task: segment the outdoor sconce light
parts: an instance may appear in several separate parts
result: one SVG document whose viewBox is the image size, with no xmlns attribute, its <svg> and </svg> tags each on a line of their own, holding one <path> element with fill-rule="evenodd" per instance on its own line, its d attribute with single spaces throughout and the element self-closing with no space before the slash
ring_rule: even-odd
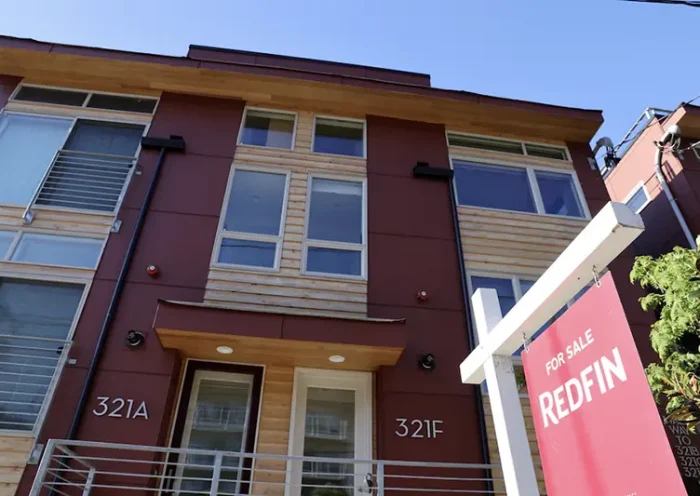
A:
<svg viewBox="0 0 700 496">
<path fill-rule="evenodd" d="M 429 297 L 427 292 L 425 291 L 421 291 L 417 293 L 417 299 L 420 301 L 427 301 Z"/>
<path fill-rule="evenodd" d="M 435 369 L 436 365 L 436 359 L 434 355 L 429 353 L 429 354 L 420 355 L 418 363 L 420 368 L 427 371 L 431 371 Z"/>
<path fill-rule="evenodd" d="M 149 276 L 153 277 L 157 277 L 159 274 L 159 268 L 154 265 L 150 265 L 146 268 L 146 272 Z"/>
<path fill-rule="evenodd" d="M 145 336 L 142 332 L 135 330 L 131 330 L 126 333 L 125 342 L 126 346 L 131 349 L 136 349 L 140 347 L 144 344 L 145 340 Z"/>
</svg>

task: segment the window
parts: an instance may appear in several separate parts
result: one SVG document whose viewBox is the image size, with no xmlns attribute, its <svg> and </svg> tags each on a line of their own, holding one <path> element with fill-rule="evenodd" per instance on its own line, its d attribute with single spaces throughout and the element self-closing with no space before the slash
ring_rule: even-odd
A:
<svg viewBox="0 0 700 496">
<path fill-rule="evenodd" d="M 293 141 L 296 115 L 292 113 L 275 112 L 255 109 L 246 109 L 239 144 L 248 145 L 286 149 L 293 149 Z"/>
<path fill-rule="evenodd" d="M 569 161 L 569 156 L 566 147 L 548 145 L 527 143 L 519 141 L 462 134 L 449 132 L 447 136 L 449 146 L 463 147 L 491 151 L 556 160 Z"/>
<path fill-rule="evenodd" d="M 650 202 L 649 196 L 643 183 L 640 183 L 630 194 L 624 202 L 627 205 L 636 213 L 638 213 L 643 210 L 646 205 Z"/>
<path fill-rule="evenodd" d="M 496 165 L 456 159 L 452 160 L 455 173 L 455 181 L 459 205 L 480 207 L 582 218 L 587 216 L 575 177 L 573 173 L 551 171 L 537 168 Z"/>
<path fill-rule="evenodd" d="M 13 101 L 39 103 L 75 107 L 80 107 L 148 114 L 153 114 L 159 99 L 154 98 L 111 94 L 42 87 L 37 86 L 21 85 L 18 90 L 12 98 Z"/>
<path fill-rule="evenodd" d="M 247 267 L 275 269 L 279 266 L 283 228 L 283 224 L 288 178 L 288 174 L 259 171 L 236 168 L 233 172 L 230 189 L 220 236 L 220 244 L 216 261 L 221 264 Z"/>
<path fill-rule="evenodd" d="M 364 146 L 364 122 L 362 121 L 316 117 L 314 126 L 313 147 L 313 152 L 343 155 L 357 157 L 364 157 L 365 153 Z"/>
<path fill-rule="evenodd" d="M 118 123 L 75 118 L 63 118 L 6 112 L 0 115 L 0 174 L 5 180 L 0 183 L 0 204 L 27 206 L 32 200 L 39 205 L 111 212 L 115 210 L 132 170 L 145 125 Z"/>
<path fill-rule="evenodd" d="M 312 177 L 310 181 L 309 194 L 308 217 L 304 247 L 305 255 L 305 272 L 346 276 L 364 277 L 365 235 L 364 182 L 358 181 L 340 180 Z"/>
<path fill-rule="evenodd" d="M 9 279 L 0 279 L 0 380 L 4 386 L 0 390 L 0 429 L 26 431 L 32 431 L 39 424 L 44 402 L 50 397 L 52 379 L 60 370 L 64 350 L 83 294 L 83 285 L 77 285 Z"/>
<path fill-rule="evenodd" d="M 85 268 L 92 269 L 96 267 L 104 241 L 103 239 L 43 234 L 30 232 L 0 231 L 0 261 L 4 260 L 18 262 Z"/>
</svg>

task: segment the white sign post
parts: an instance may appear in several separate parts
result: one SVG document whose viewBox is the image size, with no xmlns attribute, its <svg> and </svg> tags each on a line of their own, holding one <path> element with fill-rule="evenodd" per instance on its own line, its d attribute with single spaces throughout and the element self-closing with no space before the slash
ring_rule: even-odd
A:
<svg viewBox="0 0 700 496">
<path fill-rule="evenodd" d="M 643 232 L 644 226 L 641 217 L 624 204 L 610 202 L 602 209 L 552 264 L 531 288 L 502 319 L 495 290 L 478 290 L 472 299 L 479 340 L 479 344 L 460 365 L 462 383 L 480 384 L 486 379 L 491 401 L 491 408 L 507 494 L 511 496 L 537 496 L 539 492 L 511 360 L 512 354 L 579 292 Z"/>
</svg>

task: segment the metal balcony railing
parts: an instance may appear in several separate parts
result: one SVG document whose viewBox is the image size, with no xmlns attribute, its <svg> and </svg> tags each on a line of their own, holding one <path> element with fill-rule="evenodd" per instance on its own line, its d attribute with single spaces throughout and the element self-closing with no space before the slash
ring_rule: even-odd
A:
<svg viewBox="0 0 700 496">
<path fill-rule="evenodd" d="M 152 495 L 267 496 L 345 496 L 434 495 L 439 494 L 486 495 L 497 493 L 487 489 L 487 473 L 497 467 L 492 465 L 387 461 L 252 454 L 231 452 L 77 441 L 49 440 L 29 496 L 43 496 L 51 494 L 66 496 Z M 502 480 L 495 484 L 502 488 Z"/>
<path fill-rule="evenodd" d="M 64 340 L 0 334 L 0 430 L 37 432 L 40 427 L 68 355 L 70 342 Z"/>
<path fill-rule="evenodd" d="M 32 209 L 34 205 L 52 206 L 109 213 L 113 213 L 123 194 L 127 181 L 136 161 L 135 157 L 94 153 L 68 150 L 60 150 L 56 154 L 23 214 L 25 223 L 31 223 L 33 219 Z"/>
<path fill-rule="evenodd" d="M 316 414 L 311 414 L 306 417 L 305 427 L 307 436 L 317 438 L 327 439 L 344 440 L 348 438 L 348 421 L 332 415 Z"/>
</svg>

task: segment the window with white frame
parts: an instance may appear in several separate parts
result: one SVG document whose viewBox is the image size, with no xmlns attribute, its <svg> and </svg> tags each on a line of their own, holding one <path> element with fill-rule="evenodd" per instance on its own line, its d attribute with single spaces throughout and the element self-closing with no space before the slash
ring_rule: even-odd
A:
<svg viewBox="0 0 700 496">
<path fill-rule="evenodd" d="M 556 160 L 568 161 L 569 157 L 567 149 L 560 146 L 530 143 L 512 140 L 463 134 L 447 132 L 448 145 L 454 146 L 526 156 Z"/>
<path fill-rule="evenodd" d="M 86 237 L 68 236 L 30 232 L 0 230 L 0 261 L 20 262 L 47 265 L 73 267 L 95 269 L 104 243 L 104 239 Z"/>
<path fill-rule="evenodd" d="M 69 336 L 84 292 L 84 285 L 18 279 L 0 278 L 0 376 L 3 386 L 0 390 L 0 430 L 33 431 L 39 429 L 44 403 L 50 398 L 54 374 L 59 374 L 67 352 Z"/>
<path fill-rule="evenodd" d="M 356 157 L 364 157 L 365 153 L 365 126 L 364 121 L 321 117 L 316 117 L 314 124 L 313 146 L 312 148 L 313 152 L 341 155 Z"/>
<path fill-rule="evenodd" d="M 328 275 L 365 277 L 365 204 L 364 200 L 365 190 L 365 180 L 343 180 L 320 177 L 311 177 L 308 196 L 308 215 L 304 248 L 304 272 Z"/>
<path fill-rule="evenodd" d="M 10 100 L 20 102 L 29 102 L 74 107 L 79 107 L 135 113 L 153 114 L 158 102 L 157 98 L 75 90 L 59 88 L 53 88 L 21 84 Z"/>
<path fill-rule="evenodd" d="M 219 235 L 216 263 L 241 267 L 264 269 L 278 269 L 280 260 L 289 173 L 284 173 L 233 167 L 229 191 Z"/>
<path fill-rule="evenodd" d="M 289 112 L 271 111 L 251 108 L 247 108 L 244 117 L 240 134 L 239 144 L 266 147 L 286 149 L 292 149 L 295 129 L 296 114 Z"/>
<path fill-rule="evenodd" d="M 636 214 L 643 210 L 646 205 L 650 202 L 650 198 L 643 183 L 640 183 L 628 196 L 624 203 L 630 207 Z"/>
<path fill-rule="evenodd" d="M 528 166 L 511 166 L 473 161 L 454 158 L 452 162 L 455 175 L 455 182 L 459 205 L 490 208 L 515 211 L 583 218 L 587 216 L 575 173 L 556 171 Z"/>
</svg>

